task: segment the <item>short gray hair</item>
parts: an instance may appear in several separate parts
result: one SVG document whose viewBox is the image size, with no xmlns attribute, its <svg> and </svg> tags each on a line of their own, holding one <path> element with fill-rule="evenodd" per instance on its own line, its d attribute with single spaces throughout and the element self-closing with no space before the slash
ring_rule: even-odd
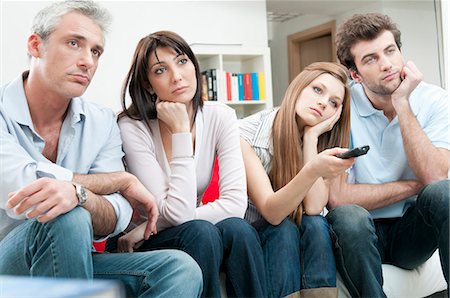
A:
<svg viewBox="0 0 450 298">
<path fill-rule="evenodd" d="M 65 1 L 58 1 L 40 10 L 33 20 L 32 33 L 38 34 L 44 41 L 48 39 L 49 35 L 55 30 L 62 16 L 74 11 L 79 13 L 89 18 L 97 24 L 98 24 L 104 34 L 108 32 L 108 28 L 111 22 L 112 18 L 109 12 L 91 0 L 67 0 Z"/>
</svg>

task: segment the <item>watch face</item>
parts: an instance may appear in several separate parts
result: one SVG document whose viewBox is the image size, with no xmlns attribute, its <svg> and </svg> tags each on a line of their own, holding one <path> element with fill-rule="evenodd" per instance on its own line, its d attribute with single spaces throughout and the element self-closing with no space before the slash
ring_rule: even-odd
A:
<svg viewBox="0 0 450 298">
<path fill-rule="evenodd" d="M 88 198 L 88 194 L 85 188 L 81 185 L 77 183 L 73 183 L 75 187 L 76 191 L 76 194 L 79 202 L 78 205 L 82 205 L 86 202 Z"/>
<path fill-rule="evenodd" d="M 86 190 L 82 185 L 80 188 L 80 195 L 82 199 L 79 201 L 83 201 L 79 203 L 84 204 L 86 201 L 88 197 L 88 194 Z"/>
</svg>

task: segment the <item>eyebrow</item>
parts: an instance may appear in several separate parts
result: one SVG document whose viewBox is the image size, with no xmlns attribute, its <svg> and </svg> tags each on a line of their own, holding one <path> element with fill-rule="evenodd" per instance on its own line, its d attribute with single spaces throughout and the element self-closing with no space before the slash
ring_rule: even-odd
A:
<svg viewBox="0 0 450 298">
<path fill-rule="evenodd" d="M 155 56 L 157 60 L 157 62 L 150 66 L 150 70 L 151 69 L 156 65 L 164 64 L 165 63 L 164 61 L 160 61 L 158 56 L 157 55 L 156 50 L 154 51 L 155 55 Z M 180 56 L 184 56 L 187 54 L 185 54 L 181 52 L 182 53 L 179 53 L 172 59 L 175 60 Z"/>
<path fill-rule="evenodd" d="M 79 40 L 85 42 L 87 41 L 87 38 L 84 36 L 77 34 L 73 34 L 68 37 L 70 38 L 76 38 L 74 39 Z M 98 44 L 96 44 L 93 48 L 101 52 L 105 51 L 104 50 L 104 47 Z"/>
<path fill-rule="evenodd" d="M 361 62 L 367 57 L 373 56 L 377 54 L 375 53 L 370 53 L 365 55 L 361 58 Z M 389 44 L 388 46 L 383 49 L 383 51 L 385 51 L 392 47 L 394 47 L 397 45 L 393 44 Z"/>
</svg>

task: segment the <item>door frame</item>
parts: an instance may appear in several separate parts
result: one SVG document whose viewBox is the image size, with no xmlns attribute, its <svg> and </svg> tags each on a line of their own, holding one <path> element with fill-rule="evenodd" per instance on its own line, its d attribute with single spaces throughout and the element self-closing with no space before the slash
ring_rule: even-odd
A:
<svg viewBox="0 0 450 298">
<path fill-rule="evenodd" d="M 288 35 L 288 54 L 289 76 L 289 81 L 290 83 L 301 70 L 300 67 L 300 44 L 303 42 L 330 34 L 331 36 L 332 62 L 337 62 L 335 39 L 336 25 L 336 21 L 334 20 L 329 22 L 313 27 L 303 31 Z"/>
</svg>

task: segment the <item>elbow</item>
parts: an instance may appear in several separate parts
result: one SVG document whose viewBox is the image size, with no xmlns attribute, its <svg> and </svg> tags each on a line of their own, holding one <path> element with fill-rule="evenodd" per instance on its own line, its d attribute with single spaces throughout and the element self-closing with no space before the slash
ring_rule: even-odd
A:
<svg viewBox="0 0 450 298">
<path fill-rule="evenodd" d="M 443 180 L 445 180 L 449 178 L 449 173 L 439 173 L 433 172 L 435 173 L 430 173 L 421 178 L 420 181 L 422 184 L 427 185 Z"/>
</svg>

